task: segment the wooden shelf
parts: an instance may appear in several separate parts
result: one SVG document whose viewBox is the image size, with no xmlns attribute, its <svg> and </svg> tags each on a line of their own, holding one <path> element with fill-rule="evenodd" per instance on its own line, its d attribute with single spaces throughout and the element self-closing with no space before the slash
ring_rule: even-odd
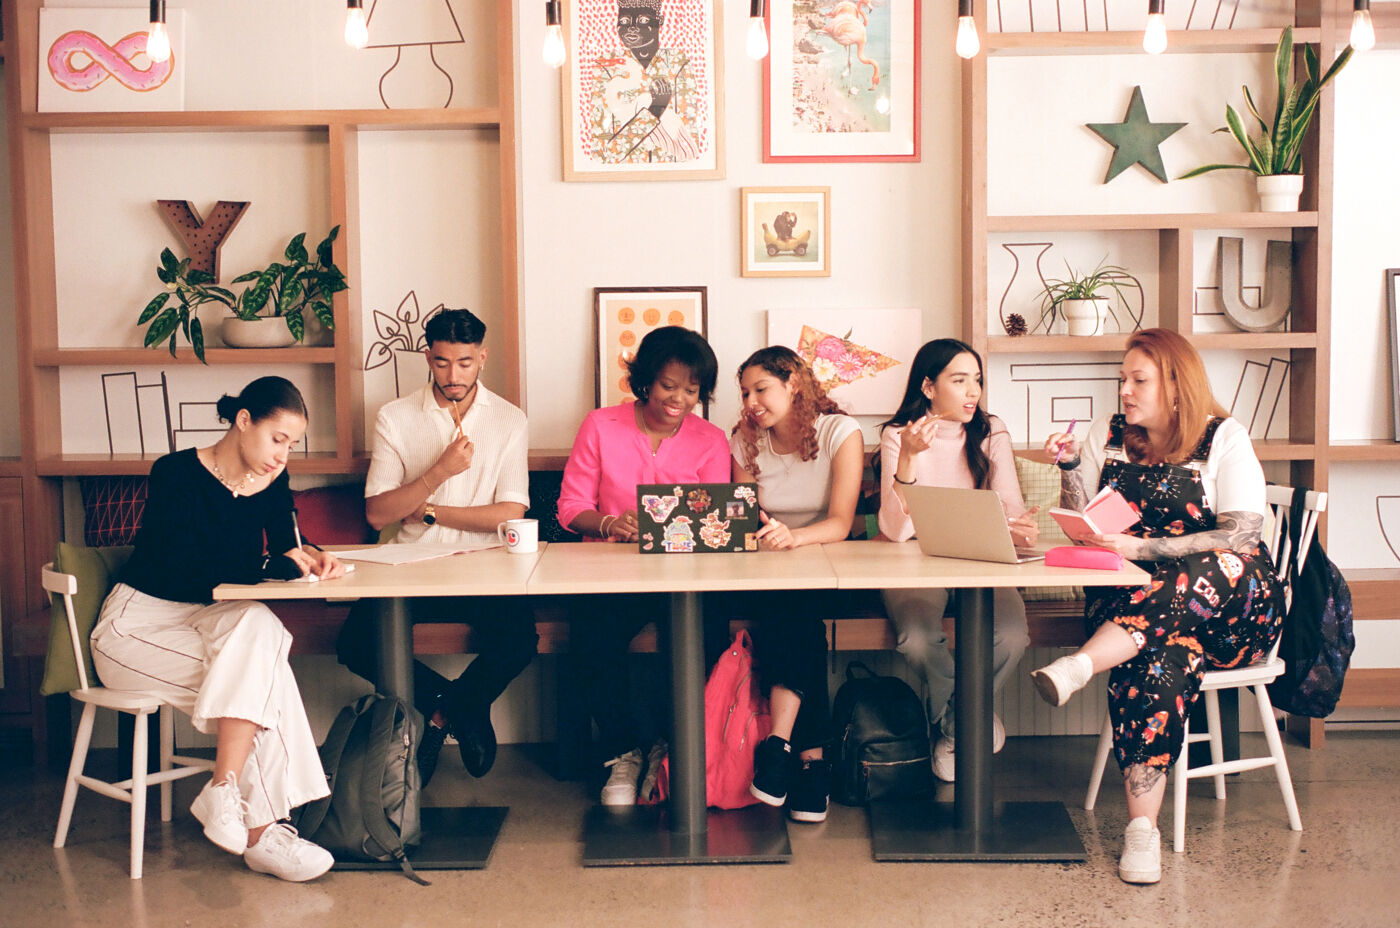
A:
<svg viewBox="0 0 1400 928">
<path fill-rule="evenodd" d="M 1004 33 L 990 32 L 983 38 L 983 46 L 990 55 L 1047 55 L 1115 52 L 1142 54 L 1142 31 L 1099 31 L 1095 32 L 1030 32 Z M 1278 28 L 1169 31 L 1167 35 L 1167 53 L 1235 52 L 1271 52 L 1276 49 L 1282 29 Z M 1295 26 L 1293 32 L 1295 44 L 1315 44 L 1321 41 L 1321 28 Z"/>
<path fill-rule="evenodd" d="M 998 354 L 1061 353 L 1122 353 L 1129 333 L 1111 335 L 1087 336 L 1054 335 L 988 336 L 987 353 Z M 1198 350 L 1248 350 L 1252 349 L 1279 350 L 1317 348 L 1316 333 L 1302 332 L 1270 332 L 1266 333 L 1228 332 L 1224 333 L 1187 333 L 1187 337 Z"/>
<path fill-rule="evenodd" d="M 477 108 L 349 110 L 287 110 L 55 113 L 23 113 L 20 123 L 24 128 L 55 131 L 105 131 L 252 130 L 324 129 L 336 126 L 367 128 L 500 128 L 500 110 L 496 107 Z"/>
<path fill-rule="evenodd" d="M 1290 228 L 1312 228 L 1318 225 L 1318 215 L 1315 210 L 1282 213 L 1252 212 L 1208 213 L 1109 214 L 1021 215 L 989 215 L 986 219 L 988 232 L 1001 232 L 1133 230 L 1152 231 L 1167 229 L 1193 230 L 1197 229 Z"/>
<path fill-rule="evenodd" d="M 103 366 L 120 365 L 140 366 L 180 364 L 184 365 L 201 363 L 188 346 L 177 347 L 176 356 L 172 358 L 167 348 L 64 348 L 36 350 L 33 355 L 35 367 Z M 283 348 L 234 349 L 226 348 L 208 348 L 204 354 L 209 365 L 233 365 L 334 364 L 336 359 L 334 347 L 293 347 Z"/>
<path fill-rule="evenodd" d="M 1208 333 L 1183 333 L 1198 350 L 1305 349 L 1312 349 L 1317 347 L 1318 340 L 1316 334 L 1311 332 L 1274 332 L 1254 333 L 1242 331 L 1238 332 Z"/>
<path fill-rule="evenodd" d="M 1377 569 L 1347 569 L 1342 572 L 1352 593 L 1354 618 L 1360 620 L 1400 618 L 1400 568 L 1381 568 Z"/>
<path fill-rule="evenodd" d="M 22 462 L 18 457 L 0 457 L 0 477 L 19 477 L 23 475 Z"/>
<path fill-rule="evenodd" d="M 1370 440 L 1347 440 L 1333 441 L 1329 447 L 1329 457 L 1334 462 L 1400 462 L 1400 442 L 1384 439 L 1372 439 Z"/>
<path fill-rule="evenodd" d="M 46 477 L 109 476 L 147 475 L 153 462 L 162 454 L 68 454 L 41 458 L 36 463 L 36 474 Z M 324 475 L 365 473 L 369 461 L 362 457 L 341 459 L 328 452 L 293 456 L 288 463 L 289 473 Z"/>
<path fill-rule="evenodd" d="M 1258 439 L 1251 442 L 1257 458 L 1262 462 L 1273 461 L 1311 461 L 1317 458 L 1317 446 L 1313 443 L 1295 442 L 1285 439 Z"/>
</svg>

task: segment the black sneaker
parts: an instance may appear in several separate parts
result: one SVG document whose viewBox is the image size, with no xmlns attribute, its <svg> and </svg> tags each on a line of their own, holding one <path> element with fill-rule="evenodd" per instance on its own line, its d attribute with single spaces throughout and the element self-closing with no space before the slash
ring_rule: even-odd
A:
<svg viewBox="0 0 1400 928">
<path fill-rule="evenodd" d="M 784 804 L 794 772 L 794 758 L 790 742 L 780 737 L 771 734 L 756 747 L 754 760 L 755 772 L 749 789 L 751 794 L 767 805 L 778 807 Z"/>
<path fill-rule="evenodd" d="M 787 799 L 788 816 L 794 821 L 808 823 L 818 823 L 826 821 L 829 802 L 831 771 L 830 763 L 823 759 L 803 761 L 800 769 L 794 778 Z"/>
<path fill-rule="evenodd" d="M 438 764 L 440 754 L 447 736 L 447 729 L 436 725 L 430 721 L 425 726 L 417 751 L 417 761 L 420 774 L 420 786 L 425 787 L 433 775 Z"/>
</svg>

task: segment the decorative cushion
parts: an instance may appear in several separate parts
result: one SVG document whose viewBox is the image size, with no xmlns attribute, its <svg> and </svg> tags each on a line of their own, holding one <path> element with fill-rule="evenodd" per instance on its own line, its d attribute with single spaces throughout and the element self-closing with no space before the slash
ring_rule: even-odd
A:
<svg viewBox="0 0 1400 928">
<path fill-rule="evenodd" d="M 113 547 L 86 547 L 60 542 L 56 547 L 54 566 L 55 570 L 76 576 L 77 592 L 73 599 L 74 612 L 90 686 L 99 684 L 90 653 L 89 638 L 103 603 L 133 549 L 129 546 Z M 41 693 L 49 695 L 80 689 L 79 673 L 73 656 L 66 616 L 61 596 L 52 594 L 50 634 Z"/>
<path fill-rule="evenodd" d="M 361 545 L 373 540 L 375 534 L 365 519 L 364 485 L 362 480 L 350 483 L 317 487 L 293 492 L 293 502 L 297 509 L 298 523 L 303 539 L 323 545 L 336 544 Z"/>
<path fill-rule="evenodd" d="M 144 476 L 101 476 L 80 479 L 79 484 L 84 513 L 84 542 L 92 547 L 127 545 L 131 544 L 142 518 L 147 497 L 148 479 Z"/>
<path fill-rule="evenodd" d="M 1060 470 L 1056 465 L 1016 456 L 1015 461 L 1018 479 L 1027 508 L 1041 507 L 1035 517 L 1039 528 L 1039 540 L 1036 547 L 1049 547 L 1072 544 L 1049 513 L 1050 508 L 1060 505 Z M 1084 597 L 1082 587 L 1057 588 L 1029 587 L 1022 592 L 1025 600 L 1052 601 L 1072 601 Z"/>
</svg>

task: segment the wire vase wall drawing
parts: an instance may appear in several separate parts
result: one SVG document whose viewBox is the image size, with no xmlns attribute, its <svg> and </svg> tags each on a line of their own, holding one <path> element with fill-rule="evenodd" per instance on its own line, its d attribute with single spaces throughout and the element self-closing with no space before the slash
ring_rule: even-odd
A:
<svg viewBox="0 0 1400 928">
<path fill-rule="evenodd" d="M 1042 262 L 1055 242 L 1021 242 L 1017 243 L 1004 243 L 1000 246 L 1012 257 L 1013 269 L 998 305 L 998 317 L 1003 333 L 1013 333 L 1011 316 L 1019 315 L 1025 323 L 1024 334 L 1065 335 L 1068 331 L 1063 315 L 1043 299 L 1049 283 Z M 1140 281 L 1131 274 L 1115 272 L 1103 275 L 1105 279 L 1114 281 L 1116 285 L 1103 303 L 1118 332 L 1134 332 L 1142 327 L 1145 311 L 1145 297 Z"/>
</svg>

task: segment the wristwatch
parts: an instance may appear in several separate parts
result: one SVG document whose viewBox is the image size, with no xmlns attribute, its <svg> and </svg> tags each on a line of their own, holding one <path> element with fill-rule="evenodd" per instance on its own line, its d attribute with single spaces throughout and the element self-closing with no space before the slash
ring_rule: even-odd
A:
<svg viewBox="0 0 1400 928">
<path fill-rule="evenodd" d="M 437 520 L 435 513 L 435 508 L 432 503 L 425 504 L 422 520 L 423 524 L 431 525 L 435 524 Z"/>
</svg>

